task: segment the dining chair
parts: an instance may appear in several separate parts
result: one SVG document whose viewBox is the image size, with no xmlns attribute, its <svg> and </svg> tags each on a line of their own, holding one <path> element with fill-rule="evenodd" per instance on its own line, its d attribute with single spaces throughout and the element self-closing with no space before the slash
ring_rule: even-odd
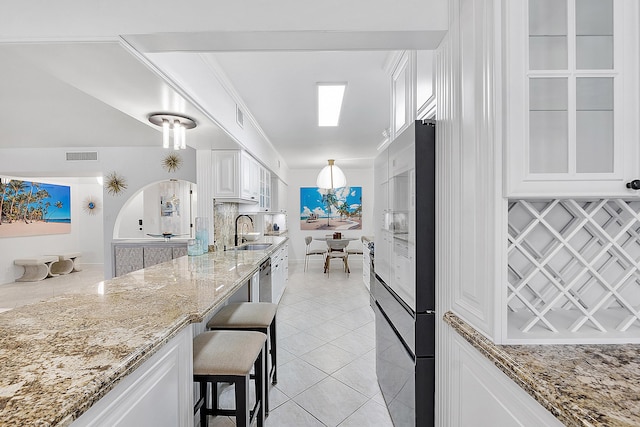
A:
<svg viewBox="0 0 640 427">
<path fill-rule="evenodd" d="M 312 249 L 310 245 L 312 241 L 312 237 L 310 236 L 306 236 L 305 238 L 306 248 L 304 268 L 303 272 L 304 270 L 305 272 L 308 266 L 308 260 L 310 256 L 317 255 L 321 255 L 323 258 L 323 262 L 325 259 L 325 257 L 327 253 L 327 249 L 316 248 Z"/>
<path fill-rule="evenodd" d="M 338 258 L 343 260 L 344 271 L 349 275 L 350 271 L 348 264 L 348 252 L 345 250 L 349 243 L 349 240 L 339 239 L 327 239 L 328 251 L 325 260 L 325 272 L 328 276 L 330 272 L 330 263 L 331 259 Z"/>
<path fill-rule="evenodd" d="M 347 247 L 347 253 L 350 255 L 363 255 L 364 246 L 363 248 L 364 242 L 363 237 L 360 238 L 361 242 L 359 245 L 356 240 L 356 246 L 355 248 L 351 248 Z"/>
</svg>

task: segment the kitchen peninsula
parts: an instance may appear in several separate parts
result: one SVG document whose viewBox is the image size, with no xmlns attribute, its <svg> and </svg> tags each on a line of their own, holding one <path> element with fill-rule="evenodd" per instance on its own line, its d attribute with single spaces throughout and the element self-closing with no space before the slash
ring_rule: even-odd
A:
<svg viewBox="0 0 640 427">
<path fill-rule="evenodd" d="M 0 380 L 0 425 L 7 426 L 44 425 L 58 426 L 69 425 L 103 398 L 114 397 L 108 392 L 133 377 L 178 337 L 183 345 L 180 351 L 189 371 L 193 325 L 205 321 L 253 276 L 263 261 L 287 242 L 287 237 L 266 237 L 260 241 L 273 244 L 266 250 L 216 252 L 193 257 L 182 257 L 103 282 L 98 287 L 98 292 L 60 296 L 47 301 L 22 307 L 0 314 L 0 362 L 2 369 Z M 179 380 L 183 390 L 192 391 L 191 379 L 183 371 L 173 376 Z M 176 425 L 191 425 L 183 417 Z M 193 414 L 192 408 L 186 408 L 185 414 Z"/>
</svg>

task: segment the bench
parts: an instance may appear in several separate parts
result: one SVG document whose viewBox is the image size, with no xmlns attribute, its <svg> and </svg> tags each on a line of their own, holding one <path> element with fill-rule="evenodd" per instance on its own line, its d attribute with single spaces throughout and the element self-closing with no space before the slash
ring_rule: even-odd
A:
<svg viewBox="0 0 640 427">
<path fill-rule="evenodd" d="M 25 270 L 23 275 L 15 281 L 39 281 L 49 277 L 67 274 L 73 272 L 82 271 L 77 260 L 82 254 L 78 252 L 72 252 L 53 255 L 46 255 L 33 258 L 27 258 L 14 260 L 14 265 L 23 266 Z"/>
<path fill-rule="evenodd" d="M 54 256 L 59 259 L 51 265 L 51 272 L 55 274 L 67 274 L 73 272 L 81 271 L 78 260 L 77 260 L 82 254 L 78 252 L 71 252 L 67 253 L 60 253 Z"/>
<path fill-rule="evenodd" d="M 52 273 L 51 268 L 52 264 L 59 261 L 59 256 L 41 256 L 36 258 L 30 258 L 14 260 L 14 264 L 20 266 L 24 266 L 24 274 L 19 278 L 15 280 L 19 282 L 26 281 L 39 281 L 48 277 L 52 277 L 57 275 L 56 273 Z"/>
</svg>

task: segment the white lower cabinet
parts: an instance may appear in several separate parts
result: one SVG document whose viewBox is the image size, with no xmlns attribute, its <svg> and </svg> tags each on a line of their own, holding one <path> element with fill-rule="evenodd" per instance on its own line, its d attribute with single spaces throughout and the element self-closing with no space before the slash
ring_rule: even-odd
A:
<svg viewBox="0 0 640 427">
<path fill-rule="evenodd" d="M 364 245 L 363 252 L 363 280 L 364 284 L 368 291 L 370 288 L 370 276 L 371 272 L 370 265 L 371 258 L 370 253 L 367 247 L 367 245 Z"/>
<path fill-rule="evenodd" d="M 271 256 L 271 265 L 272 273 L 271 277 L 272 287 L 271 285 L 272 293 L 272 302 L 278 304 L 284 292 L 288 278 L 288 243 L 283 246 Z"/>
<path fill-rule="evenodd" d="M 547 427 L 562 426 L 561 422 L 466 341 L 454 332 L 453 343 L 453 372 L 451 396 L 453 400 L 451 407 L 452 413 L 447 415 L 447 426 L 500 427 L 526 426 L 535 427 L 543 426 Z"/>
<path fill-rule="evenodd" d="M 113 427 L 144 426 L 167 427 L 193 427 L 193 401 L 192 354 L 192 327 L 187 327 L 173 338 L 148 360 L 125 378 L 72 424 L 73 427 Z"/>
</svg>

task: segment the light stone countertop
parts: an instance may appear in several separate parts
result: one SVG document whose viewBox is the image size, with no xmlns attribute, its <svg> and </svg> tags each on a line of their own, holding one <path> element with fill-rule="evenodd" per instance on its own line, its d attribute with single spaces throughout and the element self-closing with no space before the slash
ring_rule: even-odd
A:
<svg viewBox="0 0 640 427">
<path fill-rule="evenodd" d="M 98 292 L 64 295 L 42 302 L 17 308 L 0 314 L 0 426 L 40 425 L 45 426 L 68 425 L 78 417 L 184 328 L 204 320 L 246 282 L 259 267 L 260 263 L 287 241 L 287 237 L 265 237 L 259 241 L 274 243 L 267 251 L 229 251 L 179 258 L 103 282 Z"/>
<path fill-rule="evenodd" d="M 633 344 L 621 345 L 496 345 L 453 313 L 448 311 L 443 318 L 447 323 L 516 383 L 567 426 L 596 426 L 619 427 L 640 426 L 640 345 Z"/>
</svg>

